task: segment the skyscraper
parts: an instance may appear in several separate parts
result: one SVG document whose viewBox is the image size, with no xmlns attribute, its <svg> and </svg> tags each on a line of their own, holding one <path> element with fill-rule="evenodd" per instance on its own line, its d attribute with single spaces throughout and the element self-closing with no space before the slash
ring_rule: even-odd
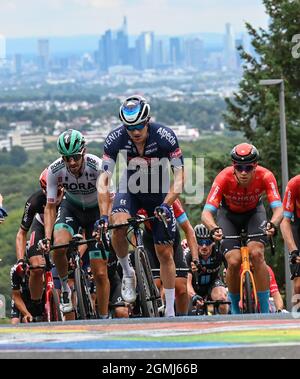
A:
<svg viewBox="0 0 300 379">
<path fill-rule="evenodd" d="M 6 39 L 4 35 L 0 35 L 0 61 L 2 61 L 3 62 L 6 58 Z"/>
<path fill-rule="evenodd" d="M 155 48 L 154 33 L 152 32 L 143 32 L 139 37 L 136 42 L 137 56 L 138 57 L 137 68 L 142 70 L 146 69 L 150 69 L 154 67 L 154 58 Z"/>
<path fill-rule="evenodd" d="M 38 40 L 38 58 L 39 68 L 44 71 L 49 69 L 49 60 L 50 56 L 49 51 L 49 40 L 47 39 L 40 39 L 42 40 Z"/>
<path fill-rule="evenodd" d="M 177 37 L 174 37 L 170 39 L 170 61 L 173 66 L 180 66 L 182 63 L 181 40 Z"/>
<path fill-rule="evenodd" d="M 226 31 L 224 43 L 224 61 L 225 67 L 229 70 L 236 70 L 237 68 L 237 57 L 236 52 L 235 41 L 234 32 L 231 24 L 227 22 L 226 27 Z"/>
</svg>

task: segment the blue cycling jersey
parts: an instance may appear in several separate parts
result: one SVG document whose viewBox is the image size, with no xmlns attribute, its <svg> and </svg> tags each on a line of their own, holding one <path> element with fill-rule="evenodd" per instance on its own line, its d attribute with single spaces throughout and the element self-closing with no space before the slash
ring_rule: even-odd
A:
<svg viewBox="0 0 300 379">
<path fill-rule="evenodd" d="M 136 192 L 149 193 L 149 188 L 151 187 L 150 193 L 168 193 L 169 187 L 169 164 L 173 169 L 182 168 L 184 165 L 182 152 L 179 146 L 178 140 L 175 134 L 171 129 L 156 123 L 149 123 L 148 136 L 145 146 L 143 155 L 140 155 L 137 148 L 131 139 L 124 124 L 110 133 L 105 141 L 104 150 L 104 154 L 102 164 L 102 170 L 112 176 L 119 153 L 124 157 L 127 167 L 125 178 L 122 183 L 126 182 L 126 187 L 131 176 L 135 174 L 136 181 L 145 191 L 140 190 Z M 155 177 L 160 179 L 155 182 Z M 132 193 L 134 191 L 128 190 Z"/>
</svg>

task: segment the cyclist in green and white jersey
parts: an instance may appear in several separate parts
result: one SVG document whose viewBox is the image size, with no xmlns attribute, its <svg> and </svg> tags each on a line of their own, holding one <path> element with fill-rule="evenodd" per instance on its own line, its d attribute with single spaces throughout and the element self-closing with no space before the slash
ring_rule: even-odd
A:
<svg viewBox="0 0 300 379">
<path fill-rule="evenodd" d="M 45 239 L 41 244 L 44 249 L 48 249 L 53 235 L 55 245 L 67 244 L 80 227 L 84 228 L 87 240 L 92 237 L 95 223 L 99 218 L 99 211 L 97 185 L 97 180 L 100 175 L 102 162 L 97 156 L 86 153 L 85 140 L 82 134 L 75 130 L 68 130 L 60 135 L 57 142 L 57 148 L 62 157 L 58 159 L 49 166 L 47 182 L 47 204 L 45 210 Z M 108 318 L 109 286 L 107 264 L 108 252 L 103 253 L 96 243 L 90 246 L 88 255 L 83 256 L 84 266 L 90 264 L 96 284 L 98 311 L 100 318 Z M 54 252 L 54 260 L 62 285 L 62 312 L 67 313 L 72 311 L 71 291 L 68 285 L 68 262 L 65 248 Z M 64 186 L 65 196 L 57 213 L 56 206 L 57 189 L 60 186 Z"/>
</svg>

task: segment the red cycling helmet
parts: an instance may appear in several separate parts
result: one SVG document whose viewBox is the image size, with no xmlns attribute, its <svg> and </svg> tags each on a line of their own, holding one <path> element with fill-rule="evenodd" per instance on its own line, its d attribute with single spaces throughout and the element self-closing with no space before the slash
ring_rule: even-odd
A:
<svg viewBox="0 0 300 379">
<path fill-rule="evenodd" d="M 39 179 L 40 185 L 42 189 L 42 190 L 46 191 L 47 189 L 47 180 L 48 172 L 48 168 L 46 168 L 41 174 Z"/>
<path fill-rule="evenodd" d="M 258 161 L 259 157 L 259 153 L 255 146 L 252 145 L 247 143 L 243 143 L 234 147 L 231 153 L 231 157 L 233 162 L 239 164 L 248 164 L 255 163 Z"/>
</svg>

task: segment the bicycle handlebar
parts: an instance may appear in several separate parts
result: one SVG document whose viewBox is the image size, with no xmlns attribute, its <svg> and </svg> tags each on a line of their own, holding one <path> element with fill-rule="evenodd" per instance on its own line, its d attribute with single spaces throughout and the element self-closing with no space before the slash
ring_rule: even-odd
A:
<svg viewBox="0 0 300 379">
<path fill-rule="evenodd" d="M 241 240 L 262 237 L 268 237 L 270 243 L 271 253 L 272 256 L 275 256 L 275 250 L 276 248 L 273 236 L 268 236 L 266 232 L 262 233 L 261 233 L 249 235 L 245 234 L 243 237 L 243 235 L 233 236 L 223 236 L 222 240 L 230 240 L 237 239 Z"/>
</svg>

